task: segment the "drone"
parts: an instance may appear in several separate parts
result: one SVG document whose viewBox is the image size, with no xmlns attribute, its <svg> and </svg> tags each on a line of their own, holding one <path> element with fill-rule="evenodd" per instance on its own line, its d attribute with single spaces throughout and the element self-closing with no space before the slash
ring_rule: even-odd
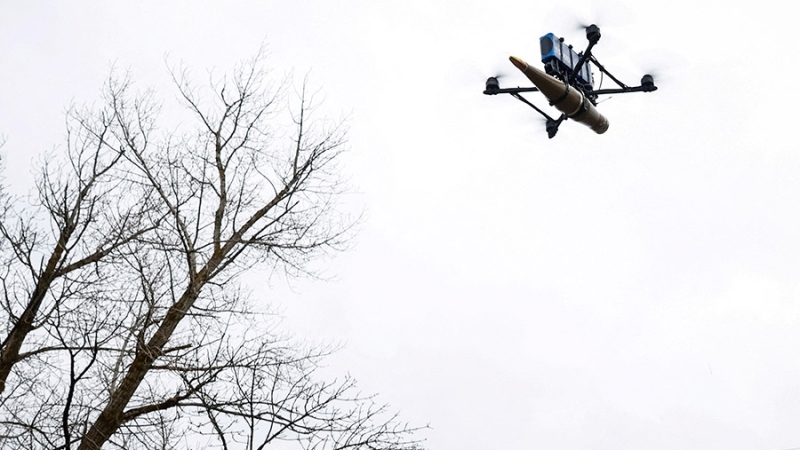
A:
<svg viewBox="0 0 800 450">
<path fill-rule="evenodd" d="M 609 122 L 596 108 L 598 95 L 638 92 L 651 92 L 657 90 L 652 74 L 645 74 L 641 79 L 640 85 L 631 87 L 618 80 L 593 56 L 592 50 L 601 38 L 600 28 L 594 24 L 585 28 L 588 45 L 585 51 L 576 54 L 571 45 L 564 44 L 564 39 L 549 33 L 540 38 L 541 60 L 544 65 L 544 72 L 513 56 L 508 59 L 537 87 L 500 88 L 497 76 L 488 78 L 483 93 L 487 95 L 509 94 L 539 112 L 546 120 L 546 129 L 549 138 L 554 138 L 561 123 L 569 118 L 587 126 L 600 135 L 608 130 Z M 556 120 L 523 97 L 521 93 L 539 91 L 546 97 L 550 104 L 560 111 L 561 115 Z M 620 87 L 609 89 L 594 89 L 592 65 L 596 66 L 602 75 L 607 76 Z"/>
</svg>

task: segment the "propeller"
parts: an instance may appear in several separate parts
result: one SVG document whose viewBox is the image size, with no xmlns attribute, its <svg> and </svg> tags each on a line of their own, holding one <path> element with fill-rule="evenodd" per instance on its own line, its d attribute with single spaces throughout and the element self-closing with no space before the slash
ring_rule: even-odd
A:
<svg viewBox="0 0 800 450">
<path fill-rule="evenodd" d="M 494 71 L 495 74 L 490 76 L 489 78 L 493 78 L 498 79 L 507 78 L 509 74 L 509 71 L 505 70 L 501 70 L 503 71 Z"/>
<path fill-rule="evenodd" d="M 456 61 L 449 69 L 456 74 L 460 84 L 474 87 L 476 83 L 482 82 L 486 83 L 493 78 L 495 83 L 502 79 L 511 78 L 512 71 L 513 67 L 509 67 L 507 56 L 503 54 L 494 53 L 484 56 L 479 56 L 473 59 Z M 483 61 L 479 64 L 477 61 Z"/>
<path fill-rule="evenodd" d="M 612 0 L 613 1 L 593 1 L 589 13 L 575 16 L 575 26 L 577 26 L 577 31 L 582 29 L 585 30 L 593 25 L 605 28 L 618 27 L 629 25 L 634 22 L 634 15 L 631 9 L 627 6 L 620 2 Z"/>
<path fill-rule="evenodd" d="M 656 86 L 668 85 L 672 84 L 675 79 L 680 77 L 679 68 L 685 66 L 686 60 L 681 56 L 669 51 L 656 49 L 636 53 L 632 58 L 639 74 L 645 74 L 642 78 L 642 85 L 647 85 L 647 83 L 652 83 Z"/>
<path fill-rule="evenodd" d="M 505 71 L 501 71 L 496 73 L 497 74 L 491 76 L 486 79 L 485 84 L 486 91 L 490 92 L 496 90 L 500 88 L 499 84 L 499 80 L 506 77 L 509 73 Z"/>
<path fill-rule="evenodd" d="M 634 22 L 634 16 L 630 8 L 614 0 L 607 1 L 593 1 L 589 9 L 580 12 L 568 6 L 556 6 L 547 14 L 543 27 L 557 34 L 562 33 L 569 33 L 568 40 L 578 48 L 584 46 L 573 36 L 579 32 L 583 32 L 589 41 L 596 43 L 600 40 L 600 32 L 609 28 L 623 27 Z M 625 44 L 614 38 L 608 39 L 615 33 L 608 33 L 604 37 L 604 54 L 609 49 L 613 51 L 619 51 L 624 48 Z"/>
</svg>

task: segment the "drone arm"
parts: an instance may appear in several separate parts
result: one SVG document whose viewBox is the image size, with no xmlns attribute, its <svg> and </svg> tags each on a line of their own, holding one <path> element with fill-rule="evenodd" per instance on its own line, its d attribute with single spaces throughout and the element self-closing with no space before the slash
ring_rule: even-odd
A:
<svg viewBox="0 0 800 450">
<path fill-rule="evenodd" d="M 625 86 L 624 88 L 616 89 L 604 89 L 591 91 L 595 95 L 602 95 L 622 93 L 641 92 L 649 92 L 654 91 L 658 89 L 655 85 L 651 86 L 641 85 L 642 86 L 631 87 Z"/>
<path fill-rule="evenodd" d="M 632 87 L 623 83 L 615 77 L 592 55 L 591 54 L 590 59 L 599 70 L 610 78 L 621 88 L 617 89 L 604 89 L 591 91 L 594 96 L 598 95 L 622 93 L 637 92 L 649 92 L 657 90 L 650 75 L 645 75 L 642 79 L 642 84 L 639 86 Z"/>
<path fill-rule="evenodd" d="M 580 58 L 572 71 L 572 74 L 569 81 L 570 85 L 576 79 L 586 61 L 594 58 L 591 52 L 593 47 L 598 43 L 601 36 L 600 29 L 594 23 L 586 28 L 586 36 L 589 43 L 586 50 L 581 54 Z"/>
<path fill-rule="evenodd" d="M 570 82 L 574 81 L 577 77 L 586 61 L 589 60 L 595 61 L 591 51 L 596 42 L 590 42 L 586 50 L 582 53 L 580 58 L 572 71 L 572 75 L 570 77 Z"/>
<path fill-rule="evenodd" d="M 487 80 L 486 87 L 483 93 L 486 95 L 495 95 L 503 93 L 509 94 L 515 98 L 526 104 L 542 115 L 546 120 L 546 129 L 549 138 L 553 138 L 557 132 L 560 124 L 568 118 L 564 113 L 558 119 L 554 119 L 547 114 L 542 110 L 520 95 L 523 92 L 536 92 L 540 90 L 535 87 L 522 88 L 522 87 L 500 89 L 495 76 Z"/>
<path fill-rule="evenodd" d="M 494 95 L 503 93 L 507 93 L 513 96 L 521 92 L 537 92 L 540 90 L 535 87 L 529 87 L 525 88 L 521 87 L 511 88 L 504 88 L 492 87 L 487 83 L 487 88 L 482 92 L 486 95 Z"/>
<path fill-rule="evenodd" d="M 517 93 L 511 93 L 512 96 L 531 107 L 542 115 L 547 119 L 551 121 L 552 121 L 556 120 L 552 118 L 542 110 L 523 97 Z"/>
<path fill-rule="evenodd" d="M 524 87 L 508 88 L 500 88 L 496 77 L 490 77 L 486 83 L 486 89 L 482 92 L 486 95 L 495 95 L 503 93 L 507 93 L 531 107 L 541 114 L 549 120 L 555 120 L 550 117 L 542 110 L 520 95 L 523 92 L 537 92 L 541 90 L 536 87 Z"/>
<path fill-rule="evenodd" d="M 630 87 L 626 85 L 619 80 L 615 77 L 592 55 L 590 60 L 595 64 L 598 69 L 614 81 L 618 85 L 623 89 L 630 89 Z M 595 91 L 596 93 L 600 91 Z"/>
<path fill-rule="evenodd" d="M 554 119 L 547 114 L 542 110 L 517 93 L 512 93 L 511 95 L 534 109 L 546 118 L 546 130 L 548 134 L 548 138 L 552 139 L 556 134 L 560 125 L 563 121 L 567 119 L 567 115 L 562 113 L 558 119 Z"/>
</svg>

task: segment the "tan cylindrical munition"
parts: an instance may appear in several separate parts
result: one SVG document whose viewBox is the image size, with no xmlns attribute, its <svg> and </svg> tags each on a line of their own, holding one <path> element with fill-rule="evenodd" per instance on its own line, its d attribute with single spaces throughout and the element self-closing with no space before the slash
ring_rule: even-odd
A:
<svg viewBox="0 0 800 450">
<path fill-rule="evenodd" d="M 521 59 L 511 56 L 510 60 L 517 68 L 521 70 L 557 109 L 566 114 L 569 118 L 588 126 L 599 135 L 607 130 L 609 125 L 608 121 L 580 91 L 557 79 L 548 75 L 542 71 L 529 65 Z"/>
</svg>

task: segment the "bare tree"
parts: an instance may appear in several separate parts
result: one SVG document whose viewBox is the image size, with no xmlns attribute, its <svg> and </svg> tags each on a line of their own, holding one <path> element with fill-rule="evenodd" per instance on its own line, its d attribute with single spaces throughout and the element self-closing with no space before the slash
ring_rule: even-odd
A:
<svg viewBox="0 0 800 450">
<path fill-rule="evenodd" d="M 159 108 L 150 92 L 132 95 L 129 80 L 112 77 L 105 87 L 102 108 L 70 111 L 66 164 L 45 164 L 37 186 L 38 202 L 24 207 L 7 200 L 1 216 L 3 309 L 10 325 L 0 353 L 0 422 L 3 438 L 14 445 L 63 449 L 208 447 L 254 449 L 279 441 L 294 441 L 304 449 L 415 448 L 414 429 L 400 423 L 371 397 L 358 394 L 353 380 L 327 381 L 315 378 L 315 368 L 328 349 L 304 349 L 276 333 L 261 306 L 236 286 L 239 275 L 256 264 L 301 275 L 313 259 L 341 248 L 348 240 L 352 220 L 335 207 L 342 189 L 337 162 L 346 141 L 342 124 L 309 120 L 314 105 L 304 82 L 288 121 L 283 121 L 287 95 L 283 84 L 270 85 L 261 54 L 227 76 L 211 80 L 209 89 L 195 89 L 184 70 L 171 72 L 183 103 L 197 128 L 163 133 L 155 127 Z"/>
<path fill-rule="evenodd" d="M 0 235 L 4 239 L 2 275 L 3 291 L 2 306 L 10 327 L 5 334 L 0 351 L 0 394 L 5 390 L 7 380 L 14 365 L 25 358 L 50 350 L 48 346 L 38 346 L 21 354 L 23 343 L 44 325 L 56 310 L 75 297 L 75 292 L 87 289 L 100 278 L 100 273 L 90 267 L 116 250 L 157 226 L 157 221 L 145 224 L 141 221 L 147 202 L 123 207 L 117 202 L 125 186 L 118 174 L 118 167 L 123 155 L 119 150 L 109 145 L 108 139 L 113 123 L 113 110 L 106 109 L 93 114 L 72 109 L 69 114 L 67 145 L 67 167 L 44 162 L 37 184 L 38 199 L 34 206 L 39 214 L 30 213 L 27 207 L 17 212 L 21 202 L 5 202 L 0 217 Z"/>
</svg>

